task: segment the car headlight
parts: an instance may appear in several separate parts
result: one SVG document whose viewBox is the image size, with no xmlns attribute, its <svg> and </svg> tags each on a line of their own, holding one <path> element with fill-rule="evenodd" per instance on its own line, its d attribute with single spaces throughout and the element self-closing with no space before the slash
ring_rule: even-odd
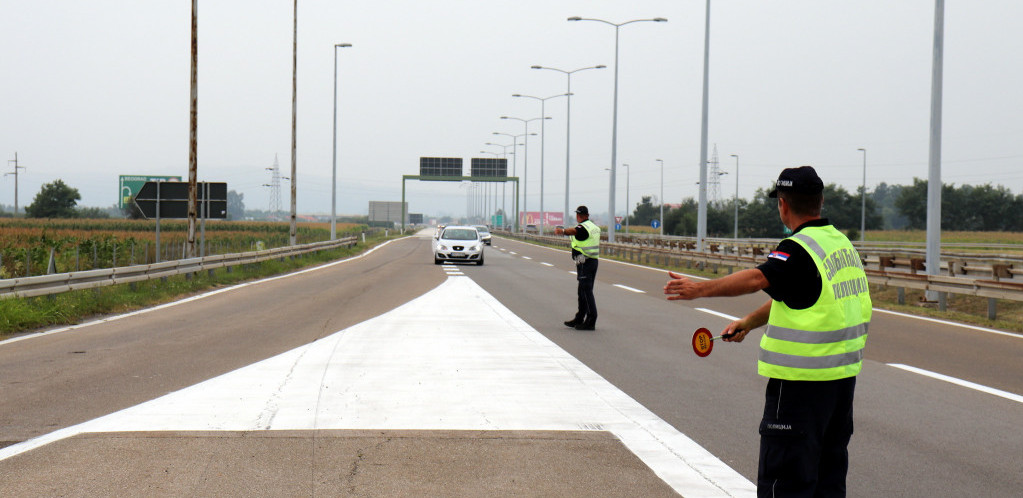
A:
<svg viewBox="0 0 1023 498">
<path fill-rule="evenodd" d="M 444 245 L 439 245 L 439 250 L 443 251 L 447 251 L 449 249 Z"/>
<path fill-rule="evenodd" d="M 470 251 L 477 251 L 478 249 L 478 247 L 476 246 L 472 246 L 471 248 L 470 246 Z"/>
</svg>

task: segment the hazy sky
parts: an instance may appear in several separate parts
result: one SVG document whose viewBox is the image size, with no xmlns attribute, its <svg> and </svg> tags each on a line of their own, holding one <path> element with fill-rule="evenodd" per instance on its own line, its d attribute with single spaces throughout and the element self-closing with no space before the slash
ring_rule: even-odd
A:
<svg viewBox="0 0 1023 498">
<path fill-rule="evenodd" d="M 604 64 L 609 68 L 576 73 L 572 79 L 571 204 L 588 204 L 594 212 L 607 210 L 613 86 L 614 28 L 600 23 L 565 21 L 571 15 L 618 21 L 665 16 L 667 23 L 635 23 L 621 28 L 618 161 L 631 165 L 631 203 L 660 190 L 658 158 L 663 159 L 666 201 L 698 196 L 704 0 L 637 1 L 442 0 L 349 1 L 299 0 L 297 205 L 300 213 L 330 213 L 331 131 L 334 43 L 352 43 L 339 53 L 338 213 L 366 213 L 369 200 L 400 200 L 402 174 L 418 174 L 419 156 L 484 157 L 485 142 L 511 142 L 491 132 L 523 133 L 522 123 L 498 119 L 503 115 L 530 118 L 540 116 L 540 102 L 510 96 L 517 93 L 548 97 L 566 91 L 566 77 L 562 73 L 529 69 L 533 64 L 568 69 Z M 862 147 L 867 148 L 867 184 L 907 184 L 928 174 L 929 107 L 934 13 L 934 0 L 717 0 L 712 5 L 710 55 L 710 145 L 716 144 L 722 170 L 721 196 L 735 193 L 735 153 L 739 156 L 739 195 L 746 198 L 775 179 L 781 168 L 811 163 L 826 181 L 854 191 L 862 180 Z M 190 1 L 4 0 L 0 5 L 0 138 L 4 172 L 12 172 L 15 151 L 23 166 L 18 204 L 28 205 L 42 184 L 61 179 L 82 192 L 81 206 L 107 206 L 116 203 L 119 174 L 188 175 Z M 292 2 L 284 0 L 200 0 L 199 5 L 199 177 L 244 193 L 246 207 L 267 209 L 271 166 L 277 154 L 284 176 L 290 171 L 291 124 Z M 958 184 L 1000 184 L 1023 194 L 1023 36 L 1017 26 L 1023 15 L 1023 2 L 947 0 L 945 18 L 943 181 Z M 544 166 L 545 209 L 564 209 L 566 99 L 548 100 Z M 408 198 L 411 212 L 462 214 L 466 207 L 465 189 L 457 184 L 409 183 Z M 529 208 L 539 209 L 541 149 L 538 136 L 529 145 Z M 0 179 L 0 204 L 13 205 L 13 175 Z M 624 211 L 626 176 L 619 169 L 618 207 Z M 284 183 L 281 202 L 287 211 L 289 191 Z M 522 156 L 515 172 L 523 177 Z"/>
</svg>

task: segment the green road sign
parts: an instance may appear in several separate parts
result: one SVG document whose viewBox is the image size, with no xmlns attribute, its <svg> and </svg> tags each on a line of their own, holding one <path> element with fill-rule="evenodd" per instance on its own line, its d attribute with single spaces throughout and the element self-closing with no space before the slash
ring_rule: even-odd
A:
<svg viewBox="0 0 1023 498">
<path fill-rule="evenodd" d="M 119 178 L 119 189 L 118 204 L 119 208 L 123 209 L 131 204 L 132 200 L 139 192 L 144 184 L 148 181 L 169 181 L 178 182 L 182 181 L 180 176 L 133 175 L 121 175 Z"/>
</svg>

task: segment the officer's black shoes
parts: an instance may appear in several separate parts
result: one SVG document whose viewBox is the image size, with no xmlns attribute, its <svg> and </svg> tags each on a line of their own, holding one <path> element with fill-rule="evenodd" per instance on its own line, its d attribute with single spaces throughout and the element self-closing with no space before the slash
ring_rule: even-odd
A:
<svg viewBox="0 0 1023 498">
<path fill-rule="evenodd" d="M 575 324 L 575 329 L 578 330 L 595 330 L 595 324 L 591 324 L 581 323 L 576 325 Z"/>
<path fill-rule="evenodd" d="M 563 324 L 569 327 L 573 327 L 573 328 L 582 323 L 581 321 L 574 319 L 571 320 L 563 322 L 565 323 Z"/>
</svg>

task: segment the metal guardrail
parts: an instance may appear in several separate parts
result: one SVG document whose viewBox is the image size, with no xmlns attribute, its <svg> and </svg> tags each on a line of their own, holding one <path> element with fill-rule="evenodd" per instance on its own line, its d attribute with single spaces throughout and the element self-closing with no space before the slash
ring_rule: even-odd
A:
<svg viewBox="0 0 1023 498">
<path fill-rule="evenodd" d="M 31 297 L 54 294 L 70 291 L 143 281 L 183 274 L 189 274 L 246 264 L 251 264 L 273 259 L 294 256 L 322 250 L 354 246 L 358 241 L 357 236 L 350 236 L 341 239 L 241 253 L 225 254 L 139 265 L 0 280 L 0 299 Z"/>
<path fill-rule="evenodd" d="M 979 260 L 974 261 L 953 255 L 943 266 L 949 271 L 949 275 L 929 275 L 917 272 L 924 269 L 923 258 L 902 258 L 874 255 L 866 258 L 862 255 L 869 283 L 873 284 L 951 294 L 983 297 L 989 300 L 988 318 L 995 319 L 994 298 L 1023 302 L 1023 281 L 1012 279 L 1016 275 L 1023 275 L 1023 264 L 1015 262 L 996 262 L 1001 260 L 990 260 L 985 264 Z M 708 269 L 716 273 L 723 267 L 729 270 L 753 268 L 766 261 L 766 254 L 778 244 L 777 240 L 754 239 L 752 243 L 730 239 L 717 239 L 707 245 L 712 251 L 695 252 L 695 239 L 690 247 L 682 237 L 676 240 L 643 238 L 646 240 L 628 239 L 614 243 L 601 242 L 601 255 L 616 256 L 628 261 L 666 266 Z M 546 236 L 500 232 L 504 236 L 536 241 L 555 246 L 570 247 L 569 238 L 561 236 Z M 724 241 L 731 243 L 732 251 L 724 250 Z M 975 278 L 978 273 L 991 278 Z"/>
</svg>

